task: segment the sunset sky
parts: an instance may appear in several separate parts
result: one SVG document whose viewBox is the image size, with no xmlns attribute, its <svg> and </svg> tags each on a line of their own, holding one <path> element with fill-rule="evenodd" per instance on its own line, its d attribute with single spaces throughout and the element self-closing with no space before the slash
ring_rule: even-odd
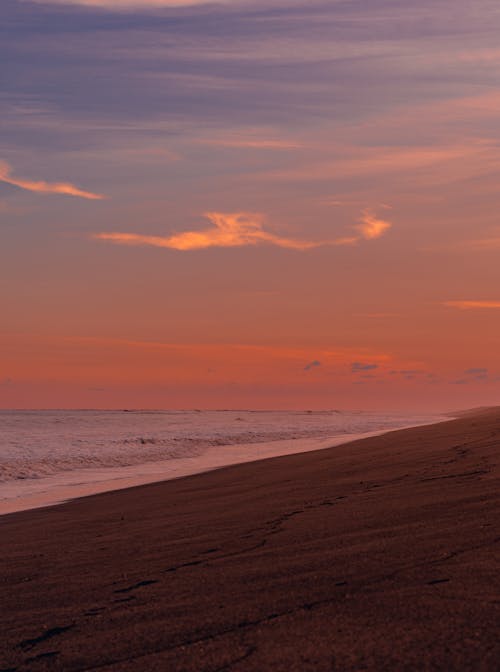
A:
<svg viewBox="0 0 500 672">
<path fill-rule="evenodd" d="M 0 406 L 4 408 L 314 408 L 440 410 L 500 403 L 500 6 L 497 0 L 273 0 L 228 0 L 218 3 L 183 0 L 2 0 L 0 10 L 1 113 L 0 136 Z"/>
</svg>

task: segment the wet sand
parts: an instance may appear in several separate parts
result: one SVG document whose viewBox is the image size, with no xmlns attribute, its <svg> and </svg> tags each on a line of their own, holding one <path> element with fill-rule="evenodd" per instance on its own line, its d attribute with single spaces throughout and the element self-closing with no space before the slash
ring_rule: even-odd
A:
<svg viewBox="0 0 500 672">
<path fill-rule="evenodd" d="M 58 506 L 0 516 L 1 671 L 50 670 L 69 672 L 79 670 L 197 672 L 393 670 L 498 670 L 500 658 L 500 409 L 484 411 L 442 424 L 399 431 L 316 452 L 270 459 L 179 479 L 93 496 Z"/>
</svg>

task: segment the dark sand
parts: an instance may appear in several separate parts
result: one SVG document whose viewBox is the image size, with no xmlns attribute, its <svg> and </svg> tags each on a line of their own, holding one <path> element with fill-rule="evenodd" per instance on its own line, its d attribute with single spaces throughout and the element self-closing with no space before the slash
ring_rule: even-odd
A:
<svg viewBox="0 0 500 672">
<path fill-rule="evenodd" d="M 55 507 L 0 517 L 1 542 L 0 585 L 1 597 L 0 670 L 108 670 L 180 672 L 348 670 L 500 670 L 500 572 L 500 409 L 429 427 L 400 431 L 323 451 L 251 463 L 172 481 L 94 496 Z"/>
</svg>

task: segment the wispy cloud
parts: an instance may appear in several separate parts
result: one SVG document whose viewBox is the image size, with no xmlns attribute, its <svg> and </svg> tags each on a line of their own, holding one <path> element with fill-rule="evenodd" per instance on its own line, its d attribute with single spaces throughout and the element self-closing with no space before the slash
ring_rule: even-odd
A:
<svg viewBox="0 0 500 672">
<path fill-rule="evenodd" d="M 398 316 L 398 313 L 394 312 L 375 312 L 373 313 L 358 313 L 357 316 L 370 319 L 384 319 L 396 317 Z"/>
<path fill-rule="evenodd" d="M 136 9 L 180 7 L 209 4 L 211 0 L 33 0 L 40 4 L 69 5 L 79 5 L 93 7 L 99 7 L 112 10 L 129 9 Z M 218 0 L 219 3 L 230 2 L 232 0 Z"/>
<path fill-rule="evenodd" d="M 401 370 L 393 370 L 389 371 L 389 376 L 400 376 L 406 380 L 415 380 L 419 376 L 423 376 L 427 375 L 427 377 L 432 376 L 432 374 L 426 374 L 426 372 L 420 369 L 405 369 Z"/>
<path fill-rule="evenodd" d="M 375 218 L 372 214 L 365 212 L 363 216 L 363 224 L 358 227 L 361 231 L 361 236 L 347 236 L 326 240 L 314 241 L 281 237 L 263 229 L 264 216 L 257 213 L 231 213 L 211 212 L 204 215 L 211 223 L 212 227 L 198 231 L 189 231 L 169 236 L 157 236 L 120 232 L 104 232 L 93 234 L 93 238 L 119 244 L 141 246 L 150 246 L 184 251 L 204 249 L 212 247 L 237 247 L 267 244 L 294 250 L 303 251 L 325 246 L 337 246 L 354 245 L 362 239 L 374 239 L 381 235 L 390 227 L 389 223 Z"/>
<path fill-rule="evenodd" d="M 370 210 L 364 210 L 360 219 L 360 223 L 357 227 L 363 238 L 369 240 L 378 238 L 384 234 L 392 225 L 391 223 L 378 217 Z"/>
<path fill-rule="evenodd" d="M 351 373 L 357 373 L 375 370 L 378 368 L 378 364 L 374 363 L 354 362 L 351 365 Z"/>
<path fill-rule="evenodd" d="M 11 168 L 6 162 L 0 161 L 0 181 L 33 192 L 47 194 L 56 194 L 67 195 L 92 200 L 99 200 L 105 197 L 99 194 L 82 190 L 70 183 L 50 183 L 43 181 L 35 181 L 16 178 L 11 175 Z"/>
<path fill-rule="evenodd" d="M 308 371 L 314 368 L 320 367 L 321 366 L 321 362 L 317 360 L 314 360 L 310 362 L 304 367 L 304 371 Z"/>
<path fill-rule="evenodd" d="M 246 135 L 233 134 L 225 136 L 216 136 L 209 138 L 202 138 L 198 140 L 198 143 L 216 146 L 239 149 L 255 149 L 283 150 L 298 149 L 302 147 L 302 144 L 289 140 L 272 137 L 260 137 L 252 134 Z"/>
<path fill-rule="evenodd" d="M 446 143 L 411 148 L 386 145 L 371 147 L 359 146 L 353 136 L 351 144 L 339 144 L 339 156 L 333 160 L 322 158 L 263 174 L 266 179 L 294 181 L 313 180 L 328 182 L 340 175 L 344 178 L 369 178 L 378 179 L 382 176 L 407 176 L 425 183 L 438 178 L 443 179 L 442 174 L 450 171 L 450 180 L 446 177 L 446 182 L 461 178 L 484 173 L 486 165 L 497 166 L 498 152 L 493 143 L 481 141 L 467 143 L 454 143 L 450 141 Z"/>
<path fill-rule="evenodd" d="M 487 251 L 490 250 L 496 250 L 500 249 L 500 235 L 493 236 L 487 237 L 480 239 L 466 241 L 464 245 L 469 249 L 480 251 L 481 250 Z"/>
<path fill-rule="evenodd" d="M 462 310 L 485 309 L 500 309 L 500 301 L 490 300 L 454 300 L 442 302 L 444 306 L 455 308 Z"/>
<path fill-rule="evenodd" d="M 147 245 L 184 251 L 209 248 L 210 247 L 235 247 L 265 243 L 296 250 L 304 250 L 314 248 L 325 243 L 285 238 L 275 235 L 263 229 L 262 215 L 249 213 L 224 213 L 212 212 L 205 215 L 211 223 L 212 227 L 199 231 L 189 231 L 169 236 L 152 236 L 130 233 L 99 233 L 94 236 L 102 240 L 107 240 L 117 243 L 133 245 Z"/>
<path fill-rule="evenodd" d="M 488 381 L 489 377 L 489 370 L 484 367 L 476 367 L 465 370 L 463 373 L 466 376 L 449 382 L 450 384 L 459 385 L 465 385 L 476 382 L 483 382 Z"/>
</svg>

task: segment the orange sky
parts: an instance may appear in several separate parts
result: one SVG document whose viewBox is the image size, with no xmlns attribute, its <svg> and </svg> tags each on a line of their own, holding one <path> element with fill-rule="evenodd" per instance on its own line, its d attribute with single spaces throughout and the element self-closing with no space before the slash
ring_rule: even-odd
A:
<svg viewBox="0 0 500 672">
<path fill-rule="evenodd" d="M 0 407 L 293 408 L 342 408 L 438 410 L 498 403 L 500 396 L 500 225 L 498 221 L 500 157 L 498 138 L 500 52 L 496 46 L 500 16 L 479 11 L 486 1 L 474 5 L 448 0 L 396 8 L 387 0 L 374 0 L 366 10 L 358 4 L 279 2 L 273 9 L 252 0 L 215 5 L 143 1 L 111 2 L 7 0 L 6 10 L 12 29 L 0 50 L 3 61 L 12 63 L 2 100 L 5 108 L 0 165 Z M 15 45 L 28 44 L 22 60 Z"/>
</svg>

